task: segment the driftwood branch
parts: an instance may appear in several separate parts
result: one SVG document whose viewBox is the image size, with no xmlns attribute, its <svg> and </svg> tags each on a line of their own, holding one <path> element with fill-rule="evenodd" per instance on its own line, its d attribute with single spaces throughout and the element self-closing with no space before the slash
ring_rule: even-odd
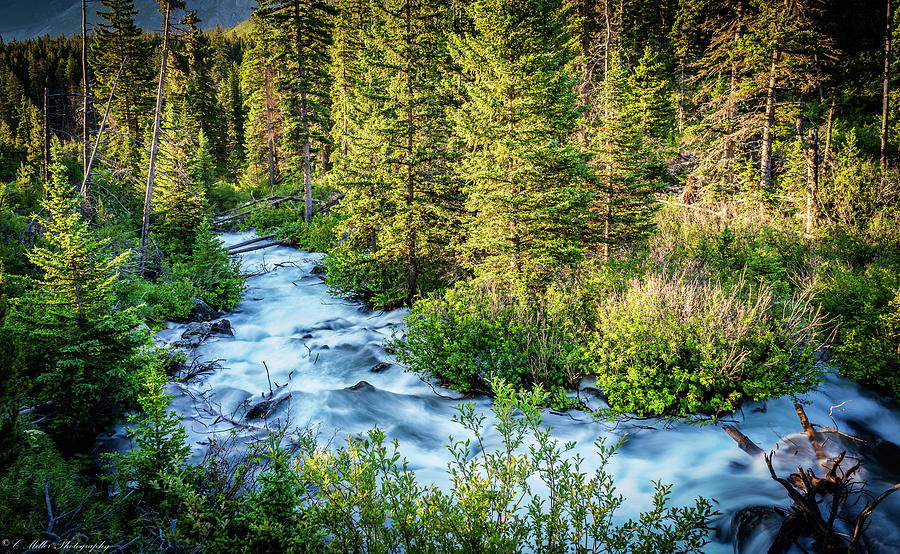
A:
<svg viewBox="0 0 900 554">
<path fill-rule="evenodd" d="M 752 457 L 757 457 L 764 454 L 764 451 L 745 435 L 733 426 L 728 425 L 724 425 L 723 429 L 730 437 L 736 441 L 740 449 Z"/>
<path fill-rule="evenodd" d="M 811 443 L 818 458 L 821 460 L 826 458 L 817 434 L 815 430 L 808 419 L 804 409 L 800 403 L 795 404 L 795 409 L 804 430 Z"/>
</svg>

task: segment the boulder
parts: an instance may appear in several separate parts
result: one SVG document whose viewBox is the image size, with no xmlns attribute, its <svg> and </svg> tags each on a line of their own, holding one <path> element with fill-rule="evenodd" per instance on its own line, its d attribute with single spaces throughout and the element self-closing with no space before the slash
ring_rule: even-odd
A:
<svg viewBox="0 0 900 554">
<path fill-rule="evenodd" d="M 352 386 L 344 388 L 344 390 L 358 391 L 363 390 L 369 390 L 374 391 L 375 387 L 369 383 L 365 381 L 361 381 L 356 384 Z"/>
<path fill-rule="evenodd" d="M 375 373 L 380 373 L 384 371 L 392 366 L 392 364 L 385 362 L 381 362 L 370 369 L 370 372 Z"/>
<path fill-rule="evenodd" d="M 191 317 L 192 321 L 205 322 L 213 320 L 221 316 L 220 312 L 212 307 L 204 301 L 198 298 L 194 298 L 192 301 L 193 305 L 191 313 Z"/>
<path fill-rule="evenodd" d="M 183 348 L 193 348 L 197 346 L 210 336 L 216 334 L 230 336 L 234 336 L 234 332 L 228 319 L 222 319 L 217 321 L 196 323 L 191 324 L 181 335 L 181 340 L 175 343 L 175 346 Z"/>
</svg>

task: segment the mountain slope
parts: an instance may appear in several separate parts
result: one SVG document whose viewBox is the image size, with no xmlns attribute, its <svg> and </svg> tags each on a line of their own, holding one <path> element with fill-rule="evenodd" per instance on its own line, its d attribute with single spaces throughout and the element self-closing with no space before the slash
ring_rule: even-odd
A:
<svg viewBox="0 0 900 554">
<path fill-rule="evenodd" d="M 80 34 L 81 24 L 81 0 L 1 0 L 0 5 L 0 34 L 4 41 L 21 40 L 49 35 L 53 36 Z M 247 19 L 252 11 L 252 0 L 187 0 L 187 7 L 198 12 L 203 28 L 212 28 L 216 26 L 231 27 Z M 161 26 L 162 18 L 159 14 L 157 0 L 135 0 L 135 6 L 139 11 L 135 22 L 146 31 L 158 31 Z M 91 0 L 88 4 L 88 23 L 98 20 L 95 11 L 100 7 L 99 2 Z"/>
</svg>

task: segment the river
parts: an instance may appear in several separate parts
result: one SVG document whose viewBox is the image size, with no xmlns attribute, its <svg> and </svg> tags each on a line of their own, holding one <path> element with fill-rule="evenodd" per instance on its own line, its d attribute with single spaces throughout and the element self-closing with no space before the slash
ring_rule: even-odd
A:
<svg viewBox="0 0 900 554">
<path fill-rule="evenodd" d="M 396 439 L 419 480 L 447 486 L 448 436 L 462 437 L 462 429 L 451 421 L 459 395 L 404 371 L 381 347 L 384 341 L 403 329 L 404 310 L 374 312 L 357 303 L 330 295 L 319 276 L 311 272 L 322 256 L 286 247 L 274 247 L 243 254 L 242 269 L 249 274 L 244 298 L 228 316 L 235 336 L 212 336 L 190 353 L 200 361 L 218 360 L 221 367 L 186 384 L 171 384 L 172 408 L 182 415 L 193 447 L 193 462 L 203 458 L 211 437 L 229 432 L 235 425 L 219 416 L 248 425 L 314 426 L 322 441 L 338 444 L 348 436 L 379 425 L 390 439 Z M 734 547 L 739 512 L 752 506 L 790 506 L 785 489 L 770 478 L 764 459 L 749 457 L 719 426 L 650 421 L 596 423 L 583 411 L 566 414 L 546 413 L 544 420 L 561 440 L 578 441 L 577 452 L 596 465 L 593 443 L 600 436 L 614 442 L 626 434 L 627 440 L 607 468 L 614 475 L 617 488 L 627 499 L 620 514 L 628 518 L 651 506 L 654 479 L 673 484 L 672 502 L 683 505 L 700 495 L 713 499 L 720 513 L 708 552 L 765 552 L 777 529 L 776 519 L 768 516 Z M 900 480 L 900 407 L 894 402 L 834 375 L 806 399 L 809 419 L 865 440 L 865 444 L 830 433 L 824 447 L 831 456 L 845 450 L 864 459 L 861 476 L 876 495 Z M 764 402 L 747 402 L 731 422 L 765 451 L 776 450 L 775 467 L 780 476 L 818 463 L 789 398 Z M 900 552 L 900 493 L 884 501 L 870 518 L 869 543 L 874 552 Z M 276 399 L 285 398 L 263 422 L 245 416 L 273 387 Z M 187 324 L 172 324 L 157 335 L 158 342 L 178 341 Z M 253 233 L 226 233 L 221 238 L 227 246 L 253 237 Z M 490 416 L 489 399 L 463 400 L 476 403 L 479 410 Z M 363 380 L 372 386 L 348 390 Z M 380 372 L 370 371 L 380 364 L 392 364 Z M 495 431 L 488 436 L 497 444 Z M 261 434 L 250 429 L 247 436 Z"/>
</svg>

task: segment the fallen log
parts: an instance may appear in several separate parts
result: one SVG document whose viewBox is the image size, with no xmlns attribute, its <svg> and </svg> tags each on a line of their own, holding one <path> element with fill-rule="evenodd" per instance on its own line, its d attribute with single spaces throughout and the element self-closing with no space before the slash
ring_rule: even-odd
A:
<svg viewBox="0 0 900 554">
<path fill-rule="evenodd" d="M 723 429 L 730 437 L 736 441 L 740 449 L 752 457 L 756 457 L 764 455 L 764 451 L 745 435 L 733 426 L 728 425 L 724 425 Z"/>
<path fill-rule="evenodd" d="M 276 236 L 274 233 L 259 237 L 230 246 L 228 248 L 229 251 L 234 250 L 262 241 L 272 239 Z"/>
<path fill-rule="evenodd" d="M 255 245 L 240 249 L 236 250 L 229 251 L 227 255 L 234 255 L 246 253 L 275 246 L 280 246 L 283 244 L 279 242 L 273 242 L 269 243 L 260 245 Z"/>
</svg>

